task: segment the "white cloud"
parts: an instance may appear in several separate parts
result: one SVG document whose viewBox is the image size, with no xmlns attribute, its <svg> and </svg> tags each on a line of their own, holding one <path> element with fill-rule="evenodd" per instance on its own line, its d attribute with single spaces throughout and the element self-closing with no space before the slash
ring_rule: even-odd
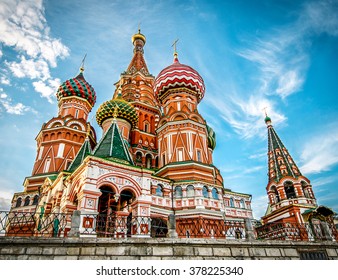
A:
<svg viewBox="0 0 338 280">
<path fill-rule="evenodd" d="M 53 102 L 52 98 L 56 92 L 61 82 L 59 79 L 50 79 L 46 81 L 41 81 L 33 82 L 34 89 L 42 95 L 40 96 L 47 98 L 49 102 Z"/>
<path fill-rule="evenodd" d="M 254 167 L 248 168 L 244 168 L 243 174 L 248 174 L 255 173 L 255 172 L 265 168 L 265 166 L 256 166 Z"/>
<path fill-rule="evenodd" d="M 305 174 L 310 174 L 319 173 L 330 170 L 332 167 L 338 163 L 338 123 L 334 123 L 327 126 L 325 130 L 321 132 L 317 132 L 310 138 L 306 141 L 301 154 L 301 161 L 303 164 L 300 168 L 301 172 Z"/>
<path fill-rule="evenodd" d="M 50 78 L 50 74 L 49 69 L 47 62 L 41 59 L 36 60 L 32 59 L 28 59 L 28 60 L 23 56 L 21 56 L 21 58 L 20 62 L 12 62 L 8 63 L 8 62 L 5 63 L 12 72 L 16 77 L 21 78 L 27 77 L 31 79 L 40 79 L 44 81 L 49 78 Z"/>
<path fill-rule="evenodd" d="M 1 76 L 0 79 L 0 84 L 5 85 L 10 85 L 11 84 L 9 79 L 7 77 L 3 76 Z"/>
<path fill-rule="evenodd" d="M 7 94 L 3 93 L 0 96 L 0 103 L 5 109 L 7 113 L 17 115 L 23 115 L 24 113 L 29 111 L 34 113 L 37 114 L 37 113 L 35 110 L 28 106 L 23 105 L 25 104 L 19 103 L 13 104 L 13 103 L 10 97 L 7 96 Z"/>
<path fill-rule="evenodd" d="M 271 29 L 271 34 L 267 34 L 261 38 L 249 41 L 250 47 L 239 51 L 238 55 L 256 64 L 259 71 L 257 79 L 261 82 L 260 88 L 260 92 L 267 95 L 275 95 L 279 96 L 283 99 L 301 90 L 309 63 L 309 59 L 308 49 L 314 37 L 324 33 L 334 36 L 338 36 L 338 19 L 336 15 L 337 7 L 337 1 L 329 1 L 311 2 L 306 2 L 303 7 L 299 12 L 298 19 L 290 24 L 279 28 L 275 28 Z"/>
<path fill-rule="evenodd" d="M 0 4 L 0 43 L 14 49 L 19 55 L 19 60 L 9 60 L 11 56 L 7 57 L 5 52 L 2 49 L 0 53 L 5 60 L 4 66 L 10 70 L 7 76 L 2 77 L 2 82 L 8 83 L 10 80 L 8 76 L 10 73 L 19 78 L 27 78 L 32 79 L 34 88 L 44 97 L 51 101 L 50 97 L 52 94 L 50 89 L 55 89 L 55 81 L 59 80 L 52 78 L 50 72 L 50 67 L 57 67 L 57 59 L 69 56 L 69 50 L 59 39 L 51 37 L 49 28 L 44 13 L 43 0 L 30 1 L 10 0 L 3 0 Z M 20 103 L 12 106 L 5 102 L 2 106 L 7 107 L 7 112 L 20 113 L 26 111 L 27 107 Z"/>
<path fill-rule="evenodd" d="M 243 138 L 250 138 L 258 136 L 259 137 L 264 138 L 266 134 L 264 119 L 264 108 L 267 108 L 267 110 L 274 123 L 278 124 L 283 122 L 287 119 L 283 114 L 279 113 L 277 107 L 273 102 L 262 96 L 258 95 L 251 95 L 246 99 L 240 98 L 233 94 L 227 94 L 229 99 L 223 98 L 225 97 L 208 99 L 208 103 L 212 106 L 217 109 L 220 117 L 231 125 L 234 130 Z"/>
</svg>

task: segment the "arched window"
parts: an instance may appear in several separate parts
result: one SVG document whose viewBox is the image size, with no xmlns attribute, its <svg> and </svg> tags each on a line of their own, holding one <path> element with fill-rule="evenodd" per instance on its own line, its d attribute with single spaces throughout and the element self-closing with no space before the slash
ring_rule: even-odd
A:
<svg viewBox="0 0 338 280">
<path fill-rule="evenodd" d="M 288 181 L 284 183 L 284 188 L 287 198 L 287 199 L 291 199 L 296 198 L 296 195 L 294 187 L 292 182 Z"/>
<path fill-rule="evenodd" d="M 205 186 L 203 186 L 202 193 L 203 193 L 203 197 L 208 198 L 208 188 Z"/>
<path fill-rule="evenodd" d="M 38 204 L 39 196 L 37 195 L 35 195 L 33 199 L 33 201 L 32 205 L 37 205 Z"/>
<path fill-rule="evenodd" d="M 272 193 L 273 192 L 275 203 L 281 202 L 280 201 L 280 197 L 278 192 L 275 186 L 272 186 L 271 189 Z"/>
<path fill-rule="evenodd" d="M 16 202 L 16 206 L 14 207 L 20 207 L 22 203 L 22 199 L 19 197 Z"/>
<path fill-rule="evenodd" d="M 159 196 L 163 196 L 163 186 L 160 184 L 159 183 L 156 189 L 156 195 Z"/>
<path fill-rule="evenodd" d="M 230 201 L 230 207 L 234 207 L 233 208 L 235 207 L 234 200 L 231 196 Z"/>
<path fill-rule="evenodd" d="M 245 204 L 244 199 L 241 199 L 240 202 L 240 207 L 244 209 L 245 209 Z"/>
<path fill-rule="evenodd" d="M 182 196 L 182 187 L 180 186 L 176 186 L 175 189 L 175 197 L 177 198 L 181 198 Z"/>
<path fill-rule="evenodd" d="M 212 191 L 212 198 L 214 199 L 218 199 L 218 192 L 216 188 L 213 188 Z"/>
<path fill-rule="evenodd" d="M 152 166 L 152 156 L 149 154 L 147 154 L 146 157 L 146 168 L 150 169 Z"/>
<path fill-rule="evenodd" d="M 30 203 L 30 198 L 28 195 L 25 199 L 24 204 L 24 206 L 28 206 Z"/>
<path fill-rule="evenodd" d="M 137 166 L 138 164 L 142 164 L 142 153 L 141 152 L 137 152 L 136 155 L 136 162 Z"/>
<path fill-rule="evenodd" d="M 193 186 L 192 185 L 188 185 L 187 188 L 187 197 L 191 197 L 195 196 L 195 191 Z"/>
<path fill-rule="evenodd" d="M 308 187 L 307 183 L 304 181 L 301 182 L 303 192 L 305 197 L 307 198 L 311 198 L 311 196 L 307 187 Z"/>
</svg>

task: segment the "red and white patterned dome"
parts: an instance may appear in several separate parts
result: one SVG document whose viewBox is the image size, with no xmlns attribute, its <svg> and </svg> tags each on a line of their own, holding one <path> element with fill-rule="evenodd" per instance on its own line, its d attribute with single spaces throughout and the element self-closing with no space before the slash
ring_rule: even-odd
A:
<svg viewBox="0 0 338 280">
<path fill-rule="evenodd" d="M 167 90 L 177 88 L 183 87 L 187 88 L 196 92 L 199 102 L 203 98 L 205 91 L 205 87 L 204 82 L 202 78 L 196 70 L 189 66 L 180 63 L 176 55 L 173 64 L 163 69 L 159 74 L 155 80 L 154 89 L 156 96 L 160 99 L 161 97 Z"/>
</svg>

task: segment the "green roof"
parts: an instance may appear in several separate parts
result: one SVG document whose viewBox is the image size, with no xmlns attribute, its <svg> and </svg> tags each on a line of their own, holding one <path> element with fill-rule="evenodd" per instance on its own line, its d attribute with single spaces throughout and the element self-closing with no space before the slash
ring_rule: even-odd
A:
<svg viewBox="0 0 338 280">
<path fill-rule="evenodd" d="M 73 172 L 83 161 L 85 158 L 87 156 L 91 154 L 91 149 L 90 145 L 89 140 L 87 137 L 80 149 L 76 156 L 69 167 L 67 171 Z"/>
<path fill-rule="evenodd" d="M 133 160 L 129 152 L 128 148 L 128 144 L 124 138 L 121 135 L 117 125 L 116 121 L 113 121 L 112 125 L 111 125 L 98 144 L 94 150 L 92 154 L 97 157 L 98 157 L 114 161 L 134 165 Z"/>
</svg>

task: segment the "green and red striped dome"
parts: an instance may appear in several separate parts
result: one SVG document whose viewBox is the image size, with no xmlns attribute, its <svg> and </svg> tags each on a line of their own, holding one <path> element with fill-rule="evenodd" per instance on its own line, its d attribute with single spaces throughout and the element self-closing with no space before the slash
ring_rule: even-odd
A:
<svg viewBox="0 0 338 280">
<path fill-rule="evenodd" d="M 96 94 L 94 89 L 85 79 L 82 72 L 80 72 L 79 75 L 74 78 L 68 80 L 59 86 L 57 93 L 56 92 L 57 99 L 59 102 L 62 98 L 74 96 L 82 98 L 88 101 L 91 105 L 92 106 L 94 106 L 96 101 Z"/>
</svg>

